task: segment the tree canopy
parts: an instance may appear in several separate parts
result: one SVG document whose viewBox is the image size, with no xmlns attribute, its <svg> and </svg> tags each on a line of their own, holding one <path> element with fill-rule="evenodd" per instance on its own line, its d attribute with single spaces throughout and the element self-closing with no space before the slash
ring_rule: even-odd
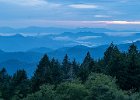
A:
<svg viewBox="0 0 140 100">
<path fill-rule="evenodd" d="M 50 59 L 46 53 L 40 61 L 32 77 L 28 78 L 25 70 L 17 70 L 13 75 L 9 75 L 5 68 L 0 69 L 0 99 L 5 100 L 140 100 L 140 53 L 135 44 L 131 44 L 127 52 L 121 52 L 115 44 L 111 43 L 104 53 L 104 57 L 98 60 L 93 59 L 89 51 L 87 53 L 81 64 L 74 59 L 70 60 L 68 55 L 66 54 L 61 62 L 54 58 Z"/>
</svg>

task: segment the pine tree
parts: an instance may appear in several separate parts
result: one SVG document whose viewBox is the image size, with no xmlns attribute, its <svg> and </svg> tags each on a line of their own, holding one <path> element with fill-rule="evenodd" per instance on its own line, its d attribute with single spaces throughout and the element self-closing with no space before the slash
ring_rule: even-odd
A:
<svg viewBox="0 0 140 100">
<path fill-rule="evenodd" d="M 0 87 L 1 97 L 6 100 L 9 100 L 12 95 L 12 91 L 9 90 L 11 89 L 10 86 L 11 88 L 10 81 L 11 83 L 11 78 L 8 74 L 5 68 L 2 68 L 0 71 Z"/>
<path fill-rule="evenodd" d="M 69 80 L 70 76 L 69 73 L 71 68 L 71 64 L 69 60 L 68 55 L 66 54 L 63 60 L 62 64 L 63 78 L 65 80 Z"/>
<path fill-rule="evenodd" d="M 8 74 L 5 68 L 2 68 L 1 72 L 0 70 L 0 82 L 5 82 L 3 81 L 7 78 Z"/>
<path fill-rule="evenodd" d="M 92 71 L 94 67 L 94 61 L 89 52 L 88 52 L 82 64 L 81 63 L 81 67 L 85 67 L 87 70 Z"/>
<path fill-rule="evenodd" d="M 75 75 L 73 75 L 75 79 L 78 75 L 80 67 L 78 63 L 77 63 L 75 59 L 72 61 L 72 65 L 71 65 L 73 69 L 73 73 Z"/>
<path fill-rule="evenodd" d="M 29 92 L 29 88 L 30 90 L 29 85 L 30 87 L 29 81 L 27 77 L 26 71 L 24 70 L 19 70 L 15 73 L 14 74 L 12 78 L 11 83 L 12 88 L 11 89 L 13 93 L 13 97 L 11 98 L 15 98 L 15 97 L 19 99 L 21 99 L 25 97 L 26 97 Z"/>
<path fill-rule="evenodd" d="M 22 81 L 27 80 L 27 75 L 25 70 L 19 70 L 15 73 L 14 74 L 12 78 L 12 82 L 13 81 L 15 86 L 16 86 L 22 82 Z"/>
<path fill-rule="evenodd" d="M 136 46 L 133 44 L 129 47 L 128 53 L 126 55 L 126 62 L 125 67 L 121 75 L 120 85 L 122 89 L 128 90 L 133 89 L 137 91 L 140 89 L 140 83 L 139 85 L 140 81 L 140 55 L 139 51 L 138 51 Z"/>
<path fill-rule="evenodd" d="M 59 62 L 53 58 L 51 61 L 50 65 L 51 67 L 50 66 L 51 70 L 51 82 L 49 83 L 56 85 L 62 81 L 62 75 L 61 66 Z"/>
<path fill-rule="evenodd" d="M 123 59 L 124 61 L 122 53 L 120 52 L 117 46 L 115 46 L 112 42 L 111 44 L 107 49 L 104 54 L 104 65 L 106 69 L 106 73 L 112 76 L 115 76 L 118 77 L 116 76 L 120 74 L 118 74 L 120 70 L 121 70 L 123 66 L 122 67 L 123 63 Z"/>
<path fill-rule="evenodd" d="M 39 87 L 44 84 L 47 83 L 49 83 L 51 80 L 51 76 L 50 65 L 50 61 L 47 55 L 44 55 L 40 62 L 39 61 L 39 65 L 38 65 L 33 77 L 32 78 L 32 91 L 34 92 L 40 89 L 39 88 Z"/>
<path fill-rule="evenodd" d="M 112 42 L 110 45 L 104 53 L 104 61 L 105 65 L 108 65 L 109 63 L 113 58 L 114 48 L 115 46 Z"/>
<path fill-rule="evenodd" d="M 78 77 L 79 76 L 84 83 L 87 79 L 89 75 L 94 69 L 95 64 L 94 63 L 93 59 L 91 57 L 89 52 L 88 52 L 82 64 L 81 65 L 79 73 Z"/>
</svg>

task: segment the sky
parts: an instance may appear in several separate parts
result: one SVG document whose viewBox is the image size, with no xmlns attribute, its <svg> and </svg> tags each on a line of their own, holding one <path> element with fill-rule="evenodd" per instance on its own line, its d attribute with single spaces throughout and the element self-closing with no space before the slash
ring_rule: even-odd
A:
<svg viewBox="0 0 140 100">
<path fill-rule="evenodd" d="M 140 24 L 140 4 L 139 0 L 0 0 L 0 26 L 21 27 L 35 26 L 56 27 L 68 27 L 72 28 L 79 27 L 101 27 L 115 29 L 132 29 L 139 30 Z"/>
</svg>

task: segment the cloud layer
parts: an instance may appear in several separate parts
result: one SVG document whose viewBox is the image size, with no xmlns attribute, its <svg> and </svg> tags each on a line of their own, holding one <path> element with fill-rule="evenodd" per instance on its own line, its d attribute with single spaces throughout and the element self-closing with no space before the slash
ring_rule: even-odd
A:
<svg viewBox="0 0 140 100">
<path fill-rule="evenodd" d="M 78 1 L 72 0 L 67 1 L 61 0 L 13 0 L 15 1 L 9 0 L 0 0 L 0 14 L 1 14 L 0 18 L 0 22 L 6 26 L 10 24 L 8 23 L 14 23 L 10 26 L 18 26 L 20 25 L 17 23 L 21 23 L 21 26 L 39 25 L 50 26 L 57 26 L 59 25 L 64 27 L 65 26 L 74 26 L 78 27 L 85 26 L 89 27 L 90 25 L 93 27 L 103 27 L 107 26 L 117 28 L 117 27 L 113 25 L 135 25 L 137 28 L 139 24 L 140 26 L 140 16 L 139 12 L 140 6 L 139 7 L 140 3 L 138 0 L 96 0 L 76 0 Z M 92 25 L 95 24 L 97 25 Z"/>
<path fill-rule="evenodd" d="M 71 4 L 73 5 L 69 5 L 69 7 L 80 9 L 94 9 L 99 7 L 97 5 L 89 4 Z"/>
</svg>

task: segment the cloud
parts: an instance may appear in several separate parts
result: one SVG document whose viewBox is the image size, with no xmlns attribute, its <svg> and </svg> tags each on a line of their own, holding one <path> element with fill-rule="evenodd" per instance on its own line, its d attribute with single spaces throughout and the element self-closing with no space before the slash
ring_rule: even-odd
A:
<svg viewBox="0 0 140 100">
<path fill-rule="evenodd" d="M 93 4 L 73 4 L 68 6 L 72 8 L 83 9 L 93 9 L 98 8 L 98 6 Z"/>
<path fill-rule="evenodd" d="M 61 36 L 57 37 L 53 37 L 53 40 L 62 41 L 70 41 L 72 39 L 70 37 L 66 36 Z"/>
<path fill-rule="evenodd" d="M 108 18 L 112 16 L 104 15 L 94 15 L 94 17 L 99 18 Z"/>
<path fill-rule="evenodd" d="M 31 6 L 42 5 L 47 4 L 47 2 L 43 0 L 0 0 L 0 2 L 2 2 L 6 3 L 19 5 L 24 6 Z"/>
<path fill-rule="evenodd" d="M 91 3 L 105 3 L 108 2 L 106 3 L 114 2 L 112 3 L 117 2 L 130 1 L 128 0 L 120 0 L 122 1 L 118 0 L 49 0 L 47 1 L 57 2 L 61 2 L 74 3 L 88 3 L 86 2 Z"/>
<path fill-rule="evenodd" d="M 131 43 L 135 42 L 140 41 L 140 38 L 138 38 L 134 40 L 126 40 L 122 42 L 124 43 Z"/>
<path fill-rule="evenodd" d="M 32 6 L 30 7 L 34 6 L 33 7 L 39 6 L 38 7 L 42 6 L 53 7 L 58 7 L 62 4 L 52 3 L 48 2 L 45 0 L 0 0 L 0 2 L 7 3 L 8 4 L 12 4 L 22 6 Z"/>
<path fill-rule="evenodd" d="M 108 34 L 106 35 L 111 36 L 117 37 L 115 36 L 120 37 L 124 37 L 131 36 L 136 34 L 136 32 L 108 32 L 104 34 Z"/>
<path fill-rule="evenodd" d="M 120 30 L 124 29 L 127 30 L 134 29 L 138 31 L 139 31 L 140 23 L 139 21 L 135 21 L 134 22 L 132 21 L 125 24 L 119 23 L 118 22 L 114 23 L 114 21 L 80 21 L 76 20 L 78 21 L 74 20 L 75 21 L 69 20 L 54 20 L 38 19 L 27 19 L 23 20 L 24 19 L 20 20 L 0 20 L 0 27 L 4 26 L 15 27 L 15 28 L 18 27 L 36 26 L 49 27 L 63 27 L 67 28 L 66 27 L 70 28 L 83 27 L 98 28 L 104 27 L 102 28 L 108 28 Z M 137 24 L 135 23 L 137 22 Z"/>
<path fill-rule="evenodd" d="M 70 28 L 83 27 L 98 28 L 102 28 L 100 27 L 106 28 L 121 30 L 123 29 L 128 30 L 134 29 L 138 31 L 139 31 L 140 23 L 139 21 L 134 21 L 133 23 L 133 21 L 123 24 L 125 23 L 117 23 L 119 22 L 114 23 L 114 21 L 83 21 L 73 20 L 75 21 L 71 20 L 54 20 L 38 19 L 27 19 L 23 20 L 24 19 L 20 20 L 0 20 L 0 27 L 4 26 L 15 27 L 15 28 L 18 27 L 25 27 L 32 26 L 53 27 L 63 27 L 68 28 L 66 27 Z"/>
<path fill-rule="evenodd" d="M 92 39 L 101 38 L 103 36 L 84 36 L 82 37 L 78 37 L 77 40 L 87 40 Z"/>
<path fill-rule="evenodd" d="M 140 21 L 100 21 L 101 23 L 110 24 L 124 24 L 125 26 L 125 24 L 138 25 L 139 24 L 140 26 Z"/>
<path fill-rule="evenodd" d="M 134 23 L 118 22 L 116 21 L 112 22 L 108 22 L 107 21 L 108 20 L 116 20 L 120 21 L 127 20 L 135 21 L 133 20 L 139 20 L 140 14 L 138 13 L 139 5 L 138 3 L 132 2 L 135 3 L 131 6 L 128 2 L 124 5 L 125 4 L 120 3 L 122 0 L 115 1 L 115 0 L 78 0 L 79 1 L 71 0 L 27 0 L 0 0 L 0 11 L 1 17 L 0 15 L 0 20 L 15 19 L 13 20 L 22 19 L 24 20 L 20 23 L 24 22 L 25 19 L 33 19 L 37 20 L 38 19 L 43 20 L 41 19 L 52 20 L 67 20 L 74 21 L 78 20 L 85 21 L 83 20 L 105 21 L 107 22 L 104 22 L 100 22 L 102 25 L 102 23 L 111 24 L 135 24 L 139 24 L 138 22 Z M 131 0 L 123 0 L 123 3 L 124 2 L 129 1 Z M 18 13 L 13 13 L 16 12 Z"/>
<path fill-rule="evenodd" d="M 89 21 L 83 21 L 85 20 L 81 21 L 76 20 L 78 21 L 66 20 L 64 21 L 48 21 L 51 22 L 55 23 L 53 22 L 64 24 L 86 24 L 84 25 L 89 24 L 116 24 L 121 25 L 119 24 L 124 25 L 128 25 L 126 24 L 131 25 L 140 25 L 140 21 L 91 21 L 93 20 Z"/>
<path fill-rule="evenodd" d="M 126 40 L 121 42 L 125 43 L 123 44 L 129 43 L 133 43 L 133 41 L 131 40 Z"/>
<path fill-rule="evenodd" d="M 16 35 L 16 33 L 0 33 L 0 36 L 12 36 Z"/>
<path fill-rule="evenodd" d="M 90 47 L 97 46 L 96 44 L 90 42 L 80 41 L 76 41 L 75 42 L 79 44 L 77 45 L 82 45 Z"/>
</svg>

